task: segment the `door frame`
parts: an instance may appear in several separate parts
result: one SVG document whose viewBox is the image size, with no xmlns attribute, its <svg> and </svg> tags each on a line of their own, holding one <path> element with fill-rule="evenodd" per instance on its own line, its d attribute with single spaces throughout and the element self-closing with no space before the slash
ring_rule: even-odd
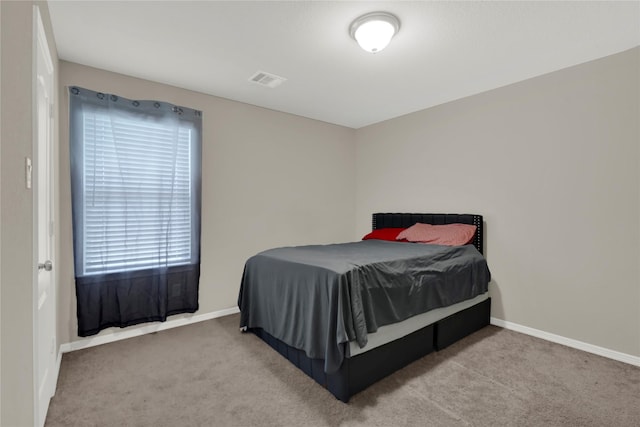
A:
<svg viewBox="0 0 640 427">
<path fill-rule="evenodd" d="M 50 259 L 53 263 L 54 269 L 50 274 L 50 294 L 53 304 L 52 316 L 53 328 L 53 349 L 54 365 L 51 373 L 52 383 L 49 399 L 55 393 L 59 369 L 57 333 L 57 294 L 56 267 L 55 219 L 55 199 L 56 195 L 55 180 L 55 134 L 56 126 L 54 118 L 54 108 L 56 100 L 55 70 L 39 5 L 34 5 L 33 10 L 32 101 L 32 127 L 33 131 L 32 150 L 34 160 L 31 177 L 33 202 L 33 275 L 32 285 L 33 295 L 32 307 L 33 329 L 33 353 L 32 357 L 33 369 L 33 417 L 34 426 L 39 427 L 43 426 L 46 418 L 49 401 L 41 402 L 39 398 L 38 358 L 40 351 L 52 351 L 48 348 L 42 348 L 39 338 L 39 309 L 39 278 L 38 263 L 45 260 L 39 260 L 39 232 L 38 217 L 39 207 L 38 166 L 44 155 L 49 163 L 48 168 L 49 197 L 46 208 L 49 212 L 49 222 L 48 226 Z M 38 99 L 38 60 L 39 50 L 43 55 L 45 67 L 49 73 L 50 101 L 47 112 L 49 119 L 49 143 L 48 154 L 39 152 Z M 41 408 L 44 403 L 47 408 Z"/>
</svg>

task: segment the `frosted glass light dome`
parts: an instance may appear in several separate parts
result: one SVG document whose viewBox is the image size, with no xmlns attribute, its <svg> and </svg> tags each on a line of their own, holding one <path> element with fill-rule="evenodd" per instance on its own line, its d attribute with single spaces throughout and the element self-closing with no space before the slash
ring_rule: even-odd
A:
<svg viewBox="0 0 640 427">
<path fill-rule="evenodd" d="M 400 25 L 398 18 L 391 14 L 386 12 L 374 12 L 362 16 L 356 19 L 350 26 L 350 34 L 366 52 L 377 53 L 384 49 L 390 42 L 394 35 L 398 32 Z"/>
</svg>

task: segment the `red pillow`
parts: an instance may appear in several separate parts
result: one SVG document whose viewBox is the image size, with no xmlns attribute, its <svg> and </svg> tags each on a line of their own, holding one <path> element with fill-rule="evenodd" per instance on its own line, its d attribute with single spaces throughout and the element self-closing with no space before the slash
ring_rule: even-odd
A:
<svg viewBox="0 0 640 427">
<path fill-rule="evenodd" d="M 362 240 L 366 240 L 373 239 L 391 241 L 396 241 L 399 233 L 406 229 L 403 228 L 383 228 L 374 230 L 363 237 Z"/>
<path fill-rule="evenodd" d="M 421 223 L 417 223 L 402 232 L 397 236 L 397 240 L 405 239 L 411 242 L 415 242 L 455 246 L 468 244 L 472 241 L 475 235 L 476 229 L 476 225 L 453 223 L 455 224 L 437 225 L 425 224 Z"/>
</svg>

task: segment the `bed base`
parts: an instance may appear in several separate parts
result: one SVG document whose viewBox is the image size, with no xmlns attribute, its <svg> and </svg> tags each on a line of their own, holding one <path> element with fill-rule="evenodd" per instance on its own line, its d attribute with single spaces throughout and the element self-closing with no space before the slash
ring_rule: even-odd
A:
<svg viewBox="0 0 640 427">
<path fill-rule="evenodd" d="M 350 397 L 405 366 L 435 350 L 440 350 L 489 324 L 491 299 L 488 299 L 425 327 L 404 337 L 350 358 L 345 358 L 341 367 L 335 374 L 325 374 L 324 369 L 324 359 L 312 359 L 307 357 L 304 351 L 291 347 L 259 328 L 250 330 L 306 374 L 328 390 L 338 399 L 347 403 Z"/>
</svg>

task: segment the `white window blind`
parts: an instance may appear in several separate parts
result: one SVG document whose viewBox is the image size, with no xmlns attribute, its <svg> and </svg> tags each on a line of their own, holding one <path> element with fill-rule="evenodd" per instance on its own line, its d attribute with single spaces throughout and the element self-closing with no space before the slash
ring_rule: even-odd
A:
<svg viewBox="0 0 640 427">
<path fill-rule="evenodd" d="M 82 181 L 83 203 L 83 275 L 89 275 L 188 264 L 192 259 L 192 190 L 191 178 L 192 156 L 191 152 L 193 131 L 182 122 L 159 120 L 138 115 L 114 115 L 99 109 L 86 109 L 82 114 L 82 131 L 84 142 Z"/>
</svg>

